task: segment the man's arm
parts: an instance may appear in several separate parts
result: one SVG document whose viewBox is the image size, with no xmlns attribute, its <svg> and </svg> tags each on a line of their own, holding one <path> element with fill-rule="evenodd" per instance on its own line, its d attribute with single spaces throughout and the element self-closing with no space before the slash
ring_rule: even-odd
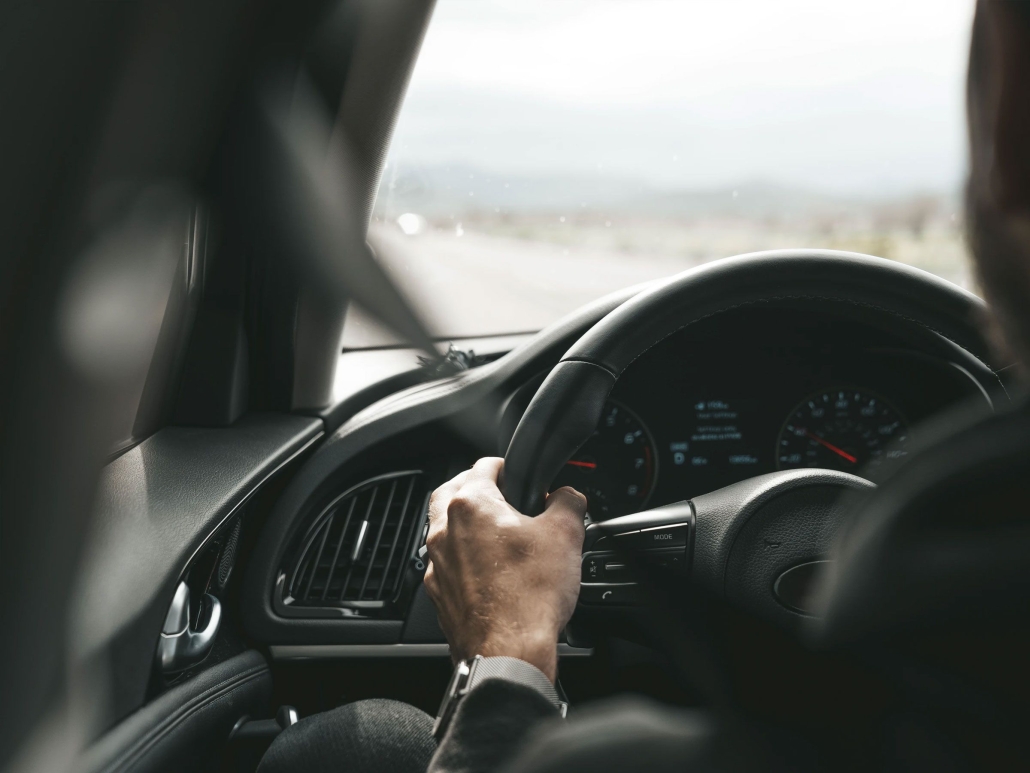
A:
<svg viewBox="0 0 1030 773">
<path fill-rule="evenodd" d="M 573 613 L 578 595 L 586 499 L 568 487 L 549 494 L 544 512 L 536 518 L 526 517 L 507 504 L 497 485 L 504 460 L 488 457 L 439 488 L 431 498 L 427 544 L 429 562 L 424 583 L 435 605 L 455 662 L 479 657 L 514 657 L 527 664 L 517 679 L 488 679 L 471 690 L 461 701 L 429 770 L 452 773 L 493 769 L 514 757 L 533 726 L 543 719 L 559 715 L 547 687 L 557 679 L 557 638 Z M 534 668 L 543 676 L 534 684 Z"/>
</svg>

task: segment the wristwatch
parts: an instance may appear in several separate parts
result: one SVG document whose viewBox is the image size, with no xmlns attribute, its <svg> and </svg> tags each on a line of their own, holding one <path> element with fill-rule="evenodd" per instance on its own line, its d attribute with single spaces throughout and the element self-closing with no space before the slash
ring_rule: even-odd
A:
<svg viewBox="0 0 1030 773">
<path fill-rule="evenodd" d="M 506 656 L 484 657 L 478 655 L 470 660 L 462 660 L 456 666 L 443 698 L 433 729 L 434 738 L 439 742 L 445 734 L 461 700 L 479 684 L 489 679 L 499 679 L 523 685 L 537 691 L 555 705 L 563 719 L 567 714 L 568 703 L 562 700 L 556 688 L 542 671 L 529 663 L 520 659 Z"/>
</svg>

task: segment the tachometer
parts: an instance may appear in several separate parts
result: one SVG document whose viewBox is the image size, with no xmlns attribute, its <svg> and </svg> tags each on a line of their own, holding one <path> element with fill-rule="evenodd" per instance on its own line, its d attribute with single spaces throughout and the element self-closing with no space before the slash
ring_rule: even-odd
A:
<svg viewBox="0 0 1030 773">
<path fill-rule="evenodd" d="M 588 512 L 595 521 L 643 510 L 653 489 L 657 474 L 657 455 L 654 443 L 645 425 L 628 407 L 610 399 L 605 404 L 597 430 L 568 462 L 553 484 L 552 489 L 568 485 L 583 493 L 588 499 Z"/>
<path fill-rule="evenodd" d="M 777 438 L 776 457 L 779 469 L 814 467 L 835 469 L 855 473 L 867 465 L 872 468 L 889 459 L 907 455 L 908 428 L 899 411 L 882 398 L 863 390 L 851 388 L 835 388 L 818 392 L 807 397 L 790 412 Z"/>
</svg>

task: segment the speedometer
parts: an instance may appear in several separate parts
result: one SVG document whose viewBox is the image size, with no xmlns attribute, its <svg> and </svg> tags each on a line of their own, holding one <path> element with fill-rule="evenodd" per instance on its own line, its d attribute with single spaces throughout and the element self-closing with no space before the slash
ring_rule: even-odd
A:
<svg viewBox="0 0 1030 773">
<path fill-rule="evenodd" d="M 905 457 L 909 433 L 906 423 L 898 410 L 884 399 L 865 390 L 850 388 L 835 388 L 818 392 L 808 396 L 791 410 L 777 438 L 776 457 L 779 469 L 810 467 L 828 468 L 854 473 L 866 466 L 874 468 L 887 459 Z"/>
<path fill-rule="evenodd" d="M 657 455 L 655 445 L 647 428 L 635 413 L 619 402 L 610 399 L 605 403 L 599 424 L 594 433 L 567 463 L 552 485 L 552 489 L 570 485 L 588 498 L 588 511 L 594 520 L 602 520 L 644 509 L 653 489 L 657 474 Z"/>
</svg>

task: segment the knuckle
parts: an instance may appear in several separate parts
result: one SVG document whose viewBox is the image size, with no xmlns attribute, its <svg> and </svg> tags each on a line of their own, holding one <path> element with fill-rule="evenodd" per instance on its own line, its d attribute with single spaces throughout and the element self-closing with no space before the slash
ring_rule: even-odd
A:
<svg viewBox="0 0 1030 773">
<path fill-rule="evenodd" d="M 442 493 L 440 488 L 436 488 L 432 493 L 430 497 L 429 506 L 430 512 L 436 509 L 440 505 L 440 501 L 442 497 Z"/>
<path fill-rule="evenodd" d="M 427 575 L 423 581 L 426 593 L 430 600 L 435 605 L 438 601 L 440 597 L 440 593 L 438 583 L 435 576 Z"/>
<path fill-rule="evenodd" d="M 438 513 L 446 507 L 447 492 L 445 492 L 442 487 L 435 490 L 430 497 L 429 508 L 430 520 Z"/>
<path fill-rule="evenodd" d="M 448 517 L 467 517 L 473 514 L 477 508 L 477 499 L 474 494 L 466 490 L 462 490 L 452 497 L 447 507 L 447 513 Z"/>
</svg>

